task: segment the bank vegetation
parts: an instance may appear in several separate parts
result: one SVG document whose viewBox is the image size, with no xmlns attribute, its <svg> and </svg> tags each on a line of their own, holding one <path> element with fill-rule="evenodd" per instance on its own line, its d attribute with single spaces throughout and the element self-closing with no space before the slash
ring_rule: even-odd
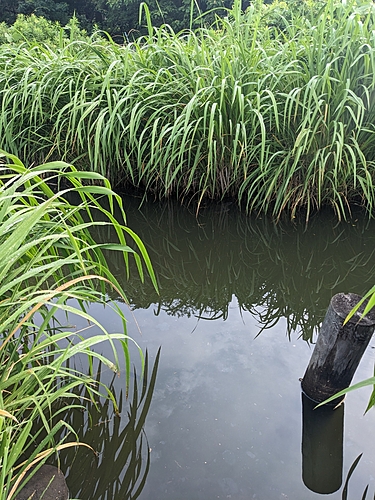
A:
<svg viewBox="0 0 375 500">
<path fill-rule="evenodd" d="M 90 38 L 58 36 L 51 42 L 38 42 L 32 39 L 12 41 L 0 45 L 0 134 L 3 149 L 37 162 L 57 157 L 107 177 L 118 186 L 133 185 L 162 198 L 172 196 L 187 202 L 195 201 L 198 205 L 205 199 L 233 199 L 247 212 L 269 212 L 276 220 L 285 211 L 292 219 L 302 210 L 305 218 L 324 205 L 331 205 L 339 218 L 348 217 L 352 204 L 361 205 L 372 216 L 375 208 L 374 179 L 375 156 L 374 107 L 375 57 L 374 4 L 370 2 L 330 0 L 326 3 L 292 2 L 289 7 L 281 2 L 268 5 L 256 1 L 243 13 L 238 2 L 212 25 L 176 33 L 167 25 L 155 29 L 145 4 L 140 11 L 149 33 L 135 41 L 120 45 L 98 34 Z"/>
</svg>

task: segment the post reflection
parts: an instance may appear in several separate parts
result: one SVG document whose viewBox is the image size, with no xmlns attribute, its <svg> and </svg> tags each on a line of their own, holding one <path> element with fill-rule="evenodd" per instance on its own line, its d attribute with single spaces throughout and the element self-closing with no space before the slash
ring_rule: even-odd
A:
<svg viewBox="0 0 375 500">
<path fill-rule="evenodd" d="M 303 417 L 302 440 L 302 476 L 305 486 L 313 492 L 321 494 L 329 494 L 339 490 L 342 484 L 343 456 L 344 405 L 343 403 L 335 408 L 331 406 L 324 406 L 316 408 L 317 403 L 302 393 L 302 409 Z"/>
</svg>

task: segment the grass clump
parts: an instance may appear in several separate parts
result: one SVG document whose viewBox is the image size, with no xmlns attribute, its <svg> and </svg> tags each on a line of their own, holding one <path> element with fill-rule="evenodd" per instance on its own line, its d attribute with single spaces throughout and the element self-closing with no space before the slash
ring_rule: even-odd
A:
<svg viewBox="0 0 375 500">
<path fill-rule="evenodd" d="M 122 320 L 122 331 L 110 334 L 88 311 L 87 306 L 91 301 L 107 304 L 109 286 L 125 300 L 125 292 L 109 270 L 103 250 L 122 252 L 124 270 L 128 269 L 130 255 L 134 255 L 141 278 L 145 268 L 157 286 L 147 252 L 139 238 L 122 222 L 116 221 L 113 216 L 114 205 L 118 204 L 121 212 L 121 200 L 113 193 L 107 180 L 98 174 L 82 173 L 60 161 L 27 169 L 15 156 L 1 154 L 3 162 L 0 166 L 0 437 L 0 499 L 13 500 L 30 468 L 42 465 L 54 452 L 77 445 L 78 440 L 74 429 L 62 417 L 65 411 L 85 405 L 76 395 L 76 389 L 83 385 L 93 402 L 102 394 L 111 400 L 116 408 L 116 401 L 110 389 L 103 384 L 97 384 L 93 374 L 80 373 L 71 363 L 77 355 L 87 356 L 90 367 L 97 360 L 112 371 L 118 371 L 120 356 L 124 357 L 126 385 L 130 379 L 129 338 L 126 333 L 126 321 L 119 307 L 112 306 Z M 76 315 L 99 328 L 99 333 L 87 338 L 82 333 L 60 322 L 63 315 L 71 317 Z M 93 225 L 110 226 L 115 229 L 117 241 L 97 244 L 88 230 Z M 107 341 L 112 348 L 112 360 L 95 351 L 95 346 Z M 54 181 L 58 185 L 64 180 L 65 188 L 53 192 L 49 185 Z M 107 198 L 109 209 L 103 209 L 97 200 L 98 196 Z M 69 196 L 73 193 L 80 198 L 80 203 L 69 203 Z M 89 187 L 81 183 L 86 179 L 95 180 L 97 185 Z M 92 216 L 100 211 L 101 221 L 95 223 Z M 127 245 L 127 239 L 133 240 L 137 252 Z M 32 426 L 37 420 L 42 424 L 37 429 Z"/>
<path fill-rule="evenodd" d="M 101 40 L 71 42 L 59 47 L 6 45 L 0 48 L 0 132 L 5 147 L 13 152 L 41 160 L 53 155 L 61 155 L 68 161 L 74 160 L 120 184 L 131 183 L 164 198 L 172 195 L 184 200 L 233 197 L 249 212 L 269 212 L 277 219 L 286 210 L 292 218 L 302 208 L 307 220 L 313 211 L 327 204 L 333 207 L 339 218 L 348 217 L 352 203 L 363 205 L 370 215 L 374 215 L 374 76 L 375 72 L 374 9 L 372 2 L 329 0 L 326 4 L 301 1 L 288 6 L 280 2 L 270 5 L 256 2 L 242 13 L 239 2 L 211 27 L 175 33 L 167 26 L 154 28 L 144 6 L 149 35 L 122 46 Z"/>
</svg>

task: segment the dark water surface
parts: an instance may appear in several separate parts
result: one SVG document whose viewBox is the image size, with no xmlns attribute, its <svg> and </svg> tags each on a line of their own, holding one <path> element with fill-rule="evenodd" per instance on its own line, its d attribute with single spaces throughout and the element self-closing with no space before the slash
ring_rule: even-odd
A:
<svg viewBox="0 0 375 500">
<path fill-rule="evenodd" d="M 135 273 L 128 283 L 120 259 L 111 261 L 112 269 L 127 291 L 130 303 L 128 332 L 150 356 L 150 370 L 160 345 L 161 356 L 151 404 L 145 421 L 143 443 L 137 448 L 138 458 L 131 481 L 138 487 L 104 493 L 99 488 L 88 496 L 81 490 L 82 500 L 139 498 L 143 500 L 210 500 L 219 499 L 248 500 L 312 499 L 324 496 L 334 499 L 360 500 L 367 484 L 372 498 L 375 490 L 375 439 L 374 410 L 363 416 L 372 388 L 352 392 L 334 417 L 318 415 L 304 403 L 304 434 L 300 382 L 310 358 L 318 327 L 323 318 L 331 297 L 338 292 L 364 293 L 375 283 L 375 226 L 361 219 L 337 224 L 327 212 L 315 217 L 308 226 L 282 222 L 276 226 L 269 220 L 245 217 L 229 205 L 207 207 L 199 215 L 173 204 L 146 204 L 138 211 L 139 200 L 127 196 L 124 200 L 129 225 L 143 240 L 149 250 L 160 285 L 159 296 L 148 282 L 141 284 Z M 124 417 L 108 429 L 101 472 L 102 482 L 115 476 L 123 483 L 129 480 L 129 456 L 126 464 L 121 461 L 125 453 L 118 439 L 127 422 L 125 402 Z M 372 376 L 375 356 L 375 341 L 371 341 L 355 377 L 356 381 Z M 81 461 L 81 476 L 70 475 L 70 490 L 78 493 L 77 482 L 90 481 L 90 461 Z M 100 318 L 112 332 L 120 327 L 108 308 L 104 312 L 97 310 Z M 348 489 L 343 489 L 351 467 L 360 454 L 364 454 L 348 480 Z M 108 242 L 113 235 L 100 233 L 99 238 Z M 139 366 L 135 350 L 132 360 Z M 109 439 L 115 425 L 115 439 Z M 115 381 L 119 389 L 124 380 Z"/>
</svg>

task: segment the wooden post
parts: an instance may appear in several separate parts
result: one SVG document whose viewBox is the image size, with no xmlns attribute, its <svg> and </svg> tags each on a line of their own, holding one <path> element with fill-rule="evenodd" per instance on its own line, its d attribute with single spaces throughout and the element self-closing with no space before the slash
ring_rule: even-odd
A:
<svg viewBox="0 0 375 500">
<path fill-rule="evenodd" d="M 324 320 L 311 358 L 305 374 L 302 380 L 302 389 L 308 397 L 319 403 L 323 401 L 349 386 L 363 354 L 372 336 L 375 326 L 375 313 L 374 309 L 360 321 L 361 314 L 364 309 L 364 304 L 344 326 L 343 323 L 348 314 L 362 297 L 352 293 L 339 293 L 332 298 Z M 345 398 L 335 399 L 331 404 L 336 405 Z"/>
</svg>

